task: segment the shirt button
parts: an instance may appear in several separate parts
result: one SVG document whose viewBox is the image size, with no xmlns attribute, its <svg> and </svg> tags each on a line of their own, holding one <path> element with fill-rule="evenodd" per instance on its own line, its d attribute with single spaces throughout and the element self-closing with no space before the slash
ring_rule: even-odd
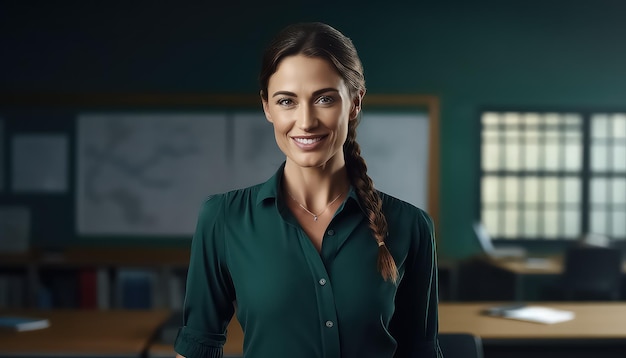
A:
<svg viewBox="0 0 626 358">
<path fill-rule="evenodd" d="M 319 281 L 319 284 L 323 286 L 326 284 L 326 280 L 323 278 L 322 277 Z"/>
<path fill-rule="evenodd" d="M 327 231 L 327 233 L 329 236 L 333 236 L 335 233 L 335 231 L 331 229 Z"/>
<path fill-rule="evenodd" d="M 334 323 L 333 322 L 329 320 L 330 321 L 326 321 L 326 323 L 325 323 L 328 328 L 332 328 L 334 325 Z"/>
</svg>

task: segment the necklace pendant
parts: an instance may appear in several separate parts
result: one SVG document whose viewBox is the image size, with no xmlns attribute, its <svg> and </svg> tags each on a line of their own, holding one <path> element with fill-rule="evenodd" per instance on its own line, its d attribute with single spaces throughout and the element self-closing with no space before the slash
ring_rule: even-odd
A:
<svg viewBox="0 0 626 358">
<path fill-rule="evenodd" d="M 316 214 L 314 217 L 314 221 L 317 221 L 318 220 L 318 216 Z"/>
</svg>

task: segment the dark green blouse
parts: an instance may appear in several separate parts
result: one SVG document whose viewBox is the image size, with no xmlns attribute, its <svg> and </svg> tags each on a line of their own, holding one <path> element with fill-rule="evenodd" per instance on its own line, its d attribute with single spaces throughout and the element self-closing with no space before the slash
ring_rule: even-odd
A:
<svg viewBox="0 0 626 358">
<path fill-rule="evenodd" d="M 353 189 L 339 208 L 326 231 L 319 253 L 284 203 L 279 189 L 283 171 L 283 166 L 273 177 L 263 184 L 210 197 L 202 207 L 192 245 L 184 308 L 184 320 L 175 344 L 175 351 L 188 358 L 205 357 L 222 357 L 222 347 L 226 338 L 226 328 L 235 310 L 244 331 L 244 357 L 249 358 L 347 358 L 436 357 L 440 355 L 437 341 L 438 313 L 436 258 L 432 221 L 426 213 L 412 205 L 382 193 L 383 207 L 389 226 L 389 234 L 386 243 L 398 266 L 400 279 L 398 286 L 383 280 L 377 268 L 378 246 Z"/>
</svg>

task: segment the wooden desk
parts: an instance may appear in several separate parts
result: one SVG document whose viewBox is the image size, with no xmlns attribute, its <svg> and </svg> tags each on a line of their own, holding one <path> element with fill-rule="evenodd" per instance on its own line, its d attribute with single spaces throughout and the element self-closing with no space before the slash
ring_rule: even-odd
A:
<svg viewBox="0 0 626 358">
<path fill-rule="evenodd" d="M 472 333 L 482 338 L 488 357 L 515 357 L 516 353 L 521 357 L 531 351 L 533 358 L 539 358 L 543 352 L 557 358 L 561 353 L 565 356 L 573 357 L 575 353 L 570 352 L 568 347 L 574 346 L 578 352 L 600 349 L 608 352 L 612 349 L 626 348 L 626 303 L 563 303 L 545 302 L 535 303 L 538 305 L 573 311 L 576 315 L 574 320 L 551 325 L 547 325 L 486 316 L 480 314 L 482 309 L 503 303 L 493 302 L 482 302 L 478 303 L 439 303 L 439 324 L 441 333 L 455 333 L 459 332 Z M 224 349 L 224 357 L 242 357 L 243 333 L 237 320 L 233 319 L 229 325 L 227 339 Z M 149 357 L 155 358 L 174 357 L 174 351 L 172 345 L 160 344 L 153 344 L 149 351 Z M 602 357 L 593 353 L 592 357 Z M 540 352 L 533 352 L 534 348 Z"/>
<path fill-rule="evenodd" d="M 532 304 L 573 311 L 575 315 L 574 320 L 548 325 L 480 315 L 481 310 L 501 303 L 482 303 L 441 303 L 439 311 L 440 325 L 440 332 L 461 332 L 472 333 L 482 338 L 486 358 L 520 358 L 524 357 L 543 358 L 584 358 L 590 357 L 599 358 L 614 358 L 626 356 L 626 302 L 588 303 L 568 303 L 540 302 Z"/>
<path fill-rule="evenodd" d="M 122 357 L 141 357 L 145 354 L 159 327 L 168 319 L 170 312 L 166 310 L 151 311 L 121 310 L 102 311 L 94 310 L 52 310 L 50 311 L 20 311 L 2 312 L 2 314 L 18 315 L 47 318 L 50 322 L 50 327 L 39 330 L 23 332 L 0 332 L 0 357 L 69 357 L 73 356 Z"/>
<path fill-rule="evenodd" d="M 480 310 L 499 304 L 497 303 L 441 303 L 439 311 L 440 325 L 440 332 L 457 332 L 462 331 L 472 333 L 486 340 L 498 340 L 502 339 L 517 340 L 566 339 L 570 340 L 587 339 L 619 339 L 626 340 L 626 303 L 622 302 L 592 303 L 567 303 L 541 302 L 536 305 L 572 311 L 575 313 L 575 320 L 550 325 L 519 321 L 481 315 Z"/>
</svg>

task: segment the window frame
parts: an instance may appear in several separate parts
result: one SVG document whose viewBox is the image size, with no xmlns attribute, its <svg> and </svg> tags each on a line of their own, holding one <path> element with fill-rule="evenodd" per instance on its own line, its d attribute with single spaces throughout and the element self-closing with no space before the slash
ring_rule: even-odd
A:
<svg viewBox="0 0 626 358">
<path fill-rule="evenodd" d="M 626 170 L 621 174 L 611 169 L 605 172 L 592 170 L 590 163 L 592 146 L 591 127 L 593 116 L 604 114 L 610 116 L 617 114 L 626 115 L 626 108 L 597 108 L 545 107 L 484 106 L 478 109 L 476 137 L 477 147 L 477 179 L 475 183 L 476 193 L 476 221 L 484 220 L 483 215 L 483 203 L 482 182 L 484 177 L 495 173 L 497 177 L 501 178 L 505 176 L 503 170 L 487 171 L 483 169 L 483 132 L 484 128 L 483 117 L 485 113 L 496 113 L 500 115 L 507 113 L 516 113 L 520 114 L 535 113 L 541 115 L 550 113 L 579 115 L 581 119 L 581 138 L 582 162 L 579 176 L 581 185 L 580 192 L 580 209 L 579 213 L 580 227 L 579 235 L 590 232 L 592 207 L 590 190 L 592 177 L 604 174 L 608 177 L 626 177 Z M 539 237 L 535 238 L 507 238 L 494 234 L 492 238 L 495 244 L 511 244 L 522 245 L 530 249 L 561 248 L 574 242 L 577 238 L 565 238 L 561 236 L 556 238 Z M 544 175 L 551 172 L 542 169 L 535 171 Z M 626 235 L 615 239 L 626 241 Z M 516 176 L 521 177 L 521 170 Z M 499 201 L 498 204 L 505 202 Z M 516 204 L 520 203 L 518 199 Z"/>
</svg>

